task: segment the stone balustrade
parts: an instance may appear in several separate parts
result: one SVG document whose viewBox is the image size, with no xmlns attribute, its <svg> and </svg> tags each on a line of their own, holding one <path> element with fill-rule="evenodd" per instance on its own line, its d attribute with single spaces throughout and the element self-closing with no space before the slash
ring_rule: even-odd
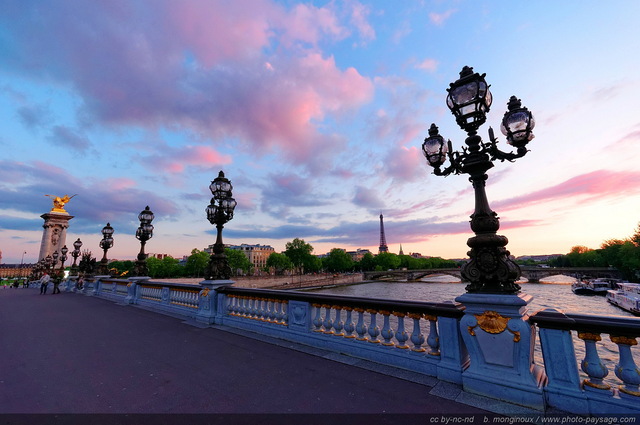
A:
<svg viewBox="0 0 640 425">
<path fill-rule="evenodd" d="M 483 299 L 470 300 L 466 303 L 437 303 L 384 300 L 289 291 L 236 288 L 229 282 L 202 282 L 199 286 L 151 281 L 146 278 L 115 279 L 105 276 L 85 279 L 82 290 L 76 289 L 74 276 L 61 285 L 66 291 L 101 297 L 186 319 L 201 326 L 220 325 L 274 339 L 287 340 L 433 377 L 461 385 L 467 391 L 481 393 L 478 389 L 490 388 L 495 393 L 487 395 L 506 401 L 540 409 L 551 407 L 574 413 L 592 415 L 617 413 L 640 414 L 640 373 L 631 353 L 640 335 L 640 319 L 565 313 L 552 309 L 540 311 L 530 316 L 525 311 L 527 299 L 508 308 L 497 306 L 498 313 Z M 617 352 L 617 361 L 612 373 L 602 360 L 600 342 L 606 337 Z M 531 354 L 538 334 L 543 360 L 543 365 L 536 365 Z M 575 342 L 584 345 L 584 359 L 576 359 Z M 604 380 L 614 374 L 619 382 L 615 387 Z M 578 364 L 587 378 L 581 380 Z M 535 401 L 539 393 L 541 403 Z"/>
<path fill-rule="evenodd" d="M 545 388 L 546 401 L 549 405 L 573 412 L 595 414 L 614 413 L 638 414 L 640 410 L 640 373 L 631 354 L 631 348 L 637 344 L 636 338 L 640 336 L 640 319 L 610 316 L 565 313 L 555 309 L 546 309 L 536 313 L 530 319 L 539 329 L 541 345 L 548 382 Z M 616 388 L 605 382 L 604 378 L 611 372 L 601 359 L 597 343 L 602 341 L 605 334 L 617 349 L 617 362 L 614 368 L 614 373 L 620 383 Z M 576 358 L 574 334 L 584 345 L 584 356 L 582 360 Z M 581 380 L 577 365 L 578 361 L 587 378 Z"/>
</svg>

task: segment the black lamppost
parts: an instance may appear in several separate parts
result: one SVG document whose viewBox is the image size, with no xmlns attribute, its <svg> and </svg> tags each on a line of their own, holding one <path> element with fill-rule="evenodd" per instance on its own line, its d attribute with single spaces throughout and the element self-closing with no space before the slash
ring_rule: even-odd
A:
<svg viewBox="0 0 640 425">
<path fill-rule="evenodd" d="M 222 231 L 224 224 L 231 220 L 237 203 L 232 196 L 232 187 L 231 183 L 224 175 L 223 171 L 220 171 L 218 177 L 214 179 L 209 187 L 213 196 L 209 205 L 206 209 L 207 217 L 210 223 L 216 225 L 217 231 L 217 238 L 213 249 L 213 253 L 210 257 L 205 276 L 205 280 L 228 280 L 231 276 L 231 269 L 224 251 L 224 245 L 222 241 Z"/>
<path fill-rule="evenodd" d="M 47 272 L 50 273 L 51 271 L 51 266 L 53 262 L 53 259 L 51 255 L 47 255 L 44 259 L 44 265 Z"/>
<path fill-rule="evenodd" d="M 103 239 L 99 243 L 100 248 L 103 249 L 103 258 L 101 259 L 98 272 L 103 275 L 109 274 L 108 265 L 107 252 L 113 245 L 113 240 L 112 236 L 115 230 L 110 226 L 110 223 L 107 224 L 102 230 Z"/>
<path fill-rule="evenodd" d="M 82 247 L 82 243 L 79 237 L 73 244 L 74 248 L 74 249 L 71 254 L 74 259 L 74 261 L 71 267 L 70 271 L 70 275 L 77 276 L 78 274 L 77 258 L 80 256 L 80 248 Z"/>
<path fill-rule="evenodd" d="M 456 122 L 468 135 L 461 153 L 452 152 L 451 141 L 445 142 L 434 123 L 429 130 L 429 136 L 422 145 L 423 152 L 428 162 L 434 169 L 434 174 L 441 176 L 452 174 L 468 174 L 475 191 L 475 210 L 471 217 L 471 228 L 476 235 L 468 240 L 467 244 L 471 249 L 468 253 L 470 260 L 461 269 L 462 277 L 471 282 L 465 289 L 470 293 L 514 294 L 520 292 L 520 286 L 515 283 L 521 275 L 520 267 L 509 258 L 510 253 L 505 247 L 508 242 L 507 238 L 496 234 L 499 228 L 499 220 L 497 214 L 490 208 L 485 190 L 486 172 L 493 167 L 493 160 L 512 161 L 525 155 L 528 151 L 526 147 L 527 143 L 534 138 L 532 131 L 535 125 L 534 117 L 526 108 L 521 106 L 520 100 L 513 95 L 508 102 L 508 109 L 502 120 L 501 130 L 506 137 L 507 143 L 516 148 L 516 153 L 511 152 L 507 153 L 498 149 L 493 130 L 489 128 L 489 143 L 484 143 L 477 133 L 478 128 L 486 121 L 486 117 L 492 102 L 492 96 L 483 74 L 474 73 L 472 68 L 465 66 L 460 73 L 460 78 L 448 87 L 447 105 L 456 118 Z M 450 165 L 441 169 L 448 157 Z"/>
<path fill-rule="evenodd" d="M 65 244 L 61 249 L 61 271 L 65 272 L 64 271 L 64 264 L 67 259 L 68 248 L 67 248 Z"/>
<path fill-rule="evenodd" d="M 153 212 L 147 206 L 138 216 L 140 224 L 136 232 L 136 238 L 141 242 L 141 248 L 136 261 L 134 271 L 135 276 L 148 276 L 148 270 L 144 248 L 147 241 L 152 238 L 154 226 L 151 223 L 154 218 Z"/>
<path fill-rule="evenodd" d="M 52 265 L 51 269 L 54 274 L 55 272 L 55 271 L 58 259 L 60 255 L 58 251 L 55 251 L 51 254 L 52 258 Z"/>
</svg>

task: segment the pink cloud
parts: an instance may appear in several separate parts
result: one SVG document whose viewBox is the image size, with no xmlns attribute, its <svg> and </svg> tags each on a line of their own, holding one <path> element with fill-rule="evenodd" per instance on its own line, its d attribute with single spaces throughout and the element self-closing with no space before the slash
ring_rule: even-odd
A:
<svg viewBox="0 0 640 425">
<path fill-rule="evenodd" d="M 421 62 L 416 65 L 416 68 L 431 72 L 435 72 L 437 69 L 438 65 L 438 61 L 434 59 L 428 58 Z"/>
<path fill-rule="evenodd" d="M 384 162 L 384 167 L 386 168 L 387 174 L 397 180 L 404 182 L 410 182 L 420 178 L 424 177 L 426 168 L 421 151 L 416 146 L 410 147 L 403 147 L 390 150 Z"/>
<path fill-rule="evenodd" d="M 576 198 L 583 197 L 589 200 L 596 200 L 606 198 L 615 198 L 627 196 L 637 196 L 640 192 L 640 172 L 626 171 L 599 170 L 580 175 L 553 186 L 524 195 L 492 203 L 493 207 L 501 209 L 519 208 L 538 203 L 550 202 L 559 199 Z"/>
<path fill-rule="evenodd" d="M 437 13 L 433 12 L 429 13 L 429 18 L 434 25 L 442 26 L 445 22 L 447 20 L 455 13 L 457 12 L 457 9 L 451 9 L 441 13 Z"/>
<path fill-rule="evenodd" d="M 115 191 L 129 189 L 138 185 L 134 180 L 126 178 L 111 178 L 105 180 L 104 184 L 111 190 Z"/>
<path fill-rule="evenodd" d="M 226 165 L 232 162 L 232 158 L 228 155 L 221 154 L 209 146 L 188 146 L 177 148 L 171 148 L 165 145 L 159 145 L 158 153 L 144 158 L 140 159 L 141 163 L 152 169 L 162 169 L 173 174 L 178 174 L 183 172 L 186 167 L 193 167 L 201 169 L 210 169 L 214 166 Z"/>
<path fill-rule="evenodd" d="M 58 2 L 55 7 L 43 7 L 23 2 L 10 4 L 0 20 L 16 44 L 0 63 L 33 78 L 43 78 L 71 85 L 82 99 L 80 115 L 99 124 L 114 126 L 131 125 L 155 129 L 168 126 L 190 128 L 207 139 L 236 138 L 247 151 L 258 154 L 275 150 L 284 153 L 287 160 L 297 163 L 315 159 L 321 143 L 331 147 L 340 147 L 340 137 L 322 134 L 319 123 L 329 115 L 361 106 L 372 98 L 374 89 L 371 81 L 353 68 L 340 69 L 333 57 L 320 54 L 315 44 L 325 39 L 334 40 L 349 35 L 339 19 L 354 19 L 362 24 L 359 30 L 366 35 L 366 10 L 353 1 L 348 17 L 336 14 L 333 2 L 324 7 L 301 4 L 290 9 L 269 0 L 255 0 L 248 8 L 244 3 L 213 0 L 155 1 L 151 8 L 123 0 L 95 3 L 68 0 Z"/>
</svg>

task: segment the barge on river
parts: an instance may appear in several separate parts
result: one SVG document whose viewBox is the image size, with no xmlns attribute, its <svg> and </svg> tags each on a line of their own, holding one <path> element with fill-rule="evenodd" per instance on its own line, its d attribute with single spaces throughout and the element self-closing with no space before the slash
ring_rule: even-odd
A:
<svg viewBox="0 0 640 425">
<path fill-rule="evenodd" d="M 616 306 L 634 314 L 640 316 L 640 284 L 636 283 L 618 283 L 618 290 L 608 290 L 606 295 L 607 301 Z"/>
<path fill-rule="evenodd" d="M 607 292 L 612 286 L 610 281 L 602 279 L 582 279 L 584 280 L 579 280 L 571 285 L 572 292 L 578 295 L 599 295 L 603 296 L 607 295 Z"/>
</svg>

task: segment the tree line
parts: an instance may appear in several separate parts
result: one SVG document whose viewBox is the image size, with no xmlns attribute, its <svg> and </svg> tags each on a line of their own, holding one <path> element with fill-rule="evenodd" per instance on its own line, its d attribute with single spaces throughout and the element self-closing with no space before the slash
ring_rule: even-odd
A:
<svg viewBox="0 0 640 425">
<path fill-rule="evenodd" d="M 320 258 L 312 254 L 314 247 L 300 238 L 296 238 L 285 245 L 285 251 L 281 253 L 273 253 L 268 257 L 264 271 L 279 274 L 295 273 L 299 274 L 327 272 L 336 273 L 385 270 L 403 268 L 411 270 L 420 269 L 459 267 L 456 262 L 437 257 L 427 258 L 416 258 L 406 255 L 399 255 L 392 253 L 382 253 L 375 256 L 368 252 L 358 261 L 354 261 L 345 250 L 337 248 L 332 249 L 326 257 Z M 147 259 L 147 264 L 150 278 L 203 277 L 210 255 L 204 251 L 193 249 L 186 262 L 182 263 L 178 260 L 168 256 L 162 259 L 151 257 Z M 250 274 L 255 273 L 254 267 L 245 254 L 240 251 L 226 248 L 225 252 L 234 275 Z M 125 277 L 132 273 L 135 265 L 134 261 L 112 261 L 108 266 L 113 270 L 113 275 Z"/>
<path fill-rule="evenodd" d="M 636 229 L 633 235 L 623 240 L 617 239 L 611 239 L 604 241 L 599 249 L 592 249 L 581 245 L 572 247 L 569 253 L 549 261 L 548 265 L 554 267 L 612 267 L 618 269 L 626 280 L 636 280 L 640 278 L 640 223 Z"/>
</svg>

